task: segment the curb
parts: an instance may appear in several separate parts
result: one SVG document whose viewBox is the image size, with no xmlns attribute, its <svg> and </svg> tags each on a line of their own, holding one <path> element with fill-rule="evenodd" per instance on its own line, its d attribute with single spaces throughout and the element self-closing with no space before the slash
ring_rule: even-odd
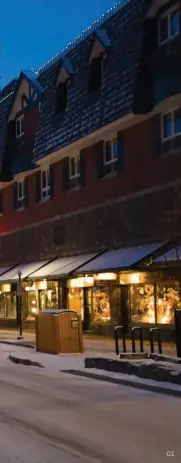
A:
<svg viewBox="0 0 181 463">
<path fill-rule="evenodd" d="M 12 345 L 13 346 L 24 347 L 30 349 L 34 349 L 35 347 L 34 345 L 30 344 L 20 343 L 15 341 L 15 342 L 8 341 L 4 340 L 0 340 L 0 344 Z"/>
<path fill-rule="evenodd" d="M 17 364 L 21 364 L 27 366 L 32 366 L 42 368 L 43 368 L 45 367 L 41 364 L 37 362 L 32 361 L 28 359 L 21 359 L 12 355 L 9 355 L 9 360 L 14 363 Z"/>
<path fill-rule="evenodd" d="M 101 375 L 94 373 L 85 372 L 77 370 L 62 370 L 61 372 L 70 374 L 82 377 L 93 379 L 110 383 L 120 385 L 122 385 L 134 388 L 148 391 L 166 395 L 169 396 L 173 396 L 179 398 L 181 398 L 181 390 L 168 389 L 161 387 L 163 386 L 152 385 L 144 383 L 137 383 L 131 380 L 120 378 L 109 377 L 105 374 Z"/>
<path fill-rule="evenodd" d="M 85 368 L 101 370 L 105 372 L 109 372 L 121 374 L 126 374 L 137 377 L 143 380 L 152 380 L 158 382 L 165 382 L 176 385 L 181 386 L 181 370 L 177 372 L 173 364 L 173 373 L 170 368 L 164 367 L 164 362 L 154 362 L 150 365 L 144 364 L 134 363 L 129 360 L 123 360 L 111 359 L 100 357 L 85 357 Z"/>
</svg>

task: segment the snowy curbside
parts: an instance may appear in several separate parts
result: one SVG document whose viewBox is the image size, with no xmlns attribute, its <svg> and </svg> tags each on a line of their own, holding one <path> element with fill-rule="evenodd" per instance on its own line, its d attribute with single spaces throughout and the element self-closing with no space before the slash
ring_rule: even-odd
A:
<svg viewBox="0 0 181 463">
<path fill-rule="evenodd" d="M 16 357 L 12 355 L 9 355 L 9 360 L 14 363 L 19 364 L 21 364 L 27 366 L 32 366 L 42 368 L 43 368 L 45 367 L 41 364 L 37 362 L 32 361 L 28 359 L 24 359 Z"/>
<path fill-rule="evenodd" d="M 0 344 L 3 344 L 23 347 L 30 349 L 35 349 L 35 345 L 22 342 L 14 341 L 0 340 Z"/>
<path fill-rule="evenodd" d="M 160 362 L 152 360 L 142 360 L 144 361 L 136 360 L 112 360 L 107 358 L 95 357 L 93 358 L 85 358 L 85 367 L 90 369 L 94 368 L 110 372 L 122 373 L 124 374 L 133 375 L 140 378 L 149 379 L 160 382 L 167 382 L 179 385 L 181 385 L 181 365 L 176 365 L 169 362 Z"/>
<path fill-rule="evenodd" d="M 122 376 L 121 378 L 115 377 L 108 375 L 106 371 L 101 373 L 81 371 L 82 370 L 64 370 L 63 373 L 78 376 L 92 379 L 110 383 L 118 385 L 121 385 L 130 387 L 147 391 L 176 397 L 181 398 L 181 390 L 172 388 L 172 387 L 169 388 L 167 384 L 166 388 L 160 385 L 159 387 L 157 384 L 151 384 L 145 381 L 146 382 L 136 382 L 136 378 L 135 377 L 135 381 L 132 379 L 124 379 Z M 179 387 L 177 386 L 175 385 L 175 387 Z"/>
</svg>

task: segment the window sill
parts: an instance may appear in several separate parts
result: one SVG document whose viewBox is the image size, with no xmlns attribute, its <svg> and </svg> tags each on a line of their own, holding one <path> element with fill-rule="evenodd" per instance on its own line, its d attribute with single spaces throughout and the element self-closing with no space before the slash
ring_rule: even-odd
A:
<svg viewBox="0 0 181 463">
<path fill-rule="evenodd" d="M 25 206 L 21 206 L 23 207 L 19 207 L 14 211 L 17 212 L 23 212 L 21 211 L 25 210 Z"/>
<path fill-rule="evenodd" d="M 50 196 L 46 196 L 48 197 L 42 198 L 40 199 L 39 204 L 45 203 L 49 201 L 50 200 Z"/>
<path fill-rule="evenodd" d="M 171 157 L 171 156 L 180 155 L 181 153 L 181 147 L 177 148 L 174 148 L 169 150 L 165 152 L 163 152 L 160 154 L 160 158 Z"/>
<path fill-rule="evenodd" d="M 80 190 L 80 185 L 78 185 L 74 187 L 70 187 L 68 191 L 67 189 L 67 194 L 70 194 Z"/>
<path fill-rule="evenodd" d="M 101 178 L 104 180 L 112 178 L 115 178 L 116 177 L 118 172 L 116 171 L 112 172 L 111 172 L 107 174 L 103 174 L 105 175 Z"/>
</svg>

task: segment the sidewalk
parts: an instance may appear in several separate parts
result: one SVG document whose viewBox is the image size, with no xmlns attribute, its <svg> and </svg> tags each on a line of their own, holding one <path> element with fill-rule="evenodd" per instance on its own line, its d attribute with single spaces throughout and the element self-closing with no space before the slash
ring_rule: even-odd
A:
<svg viewBox="0 0 181 463">
<path fill-rule="evenodd" d="M 14 331 L 4 331 L 0 330 L 0 363 L 5 364 L 10 361 L 14 363 L 32 367 L 38 367 L 37 373 L 47 376 L 51 372 L 54 374 L 69 374 L 71 379 L 71 375 L 88 378 L 141 389 L 153 392 L 175 396 L 181 398 L 181 385 L 172 381 L 165 379 L 164 381 L 151 379 L 145 376 L 139 377 L 133 372 L 127 373 L 123 365 L 127 360 L 120 361 L 118 356 L 116 356 L 114 348 L 114 341 L 110 338 L 102 338 L 98 336 L 88 335 L 84 335 L 84 354 L 67 354 L 53 355 L 36 352 L 35 341 L 35 335 L 32 333 L 25 333 L 23 341 L 17 341 L 18 332 Z M 101 369 L 93 367 L 89 368 L 85 368 L 85 363 L 87 364 L 93 361 L 107 363 L 111 362 L 113 364 L 119 362 L 123 367 L 123 372 L 115 370 L 111 371 L 102 365 Z M 175 376 L 181 375 L 181 364 L 177 365 L 170 364 L 169 358 L 167 362 L 162 362 L 161 368 L 166 369 L 166 373 L 170 371 Z M 171 356 L 175 356 L 175 346 L 171 344 L 164 344 L 163 349 L 163 353 Z M 143 361 L 143 367 L 150 368 L 152 363 L 153 372 L 155 369 L 154 362 L 150 360 Z M 141 361 L 134 359 L 131 363 L 138 366 Z M 144 345 L 149 351 L 149 342 Z M 131 352 L 131 343 L 129 342 L 129 349 Z M 156 370 L 158 365 L 157 361 Z"/>
<path fill-rule="evenodd" d="M 90 352 L 98 354 L 103 354 L 103 355 L 107 354 L 109 356 L 115 354 L 115 347 L 114 340 L 109 337 L 98 336 L 91 334 L 84 334 L 84 349 L 86 354 Z M 18 341 L 17 338 L 19 333 L 18 330 L 0 330 L 0 344 L 4 341 L 7 343 L 13 344 L 18 346 L 33 347 L 36 345 L 35 337 L 35 333 L 31 332 L 25 332 L 23 335 L 25 339 Z M 163 354 L 171 356 L 176 356 L 176 348 L 174 343 L 163 343 Z M 145 352 L 150 352 L 150 346 L 149 341 L 144 341 L 144 346 Z M 128 352 L 132 351 L 131 341 L 127 339 L 126 343 Z M 137 343 L 137 351 L 139 351 L 139 343 Z M 120 344 L 120 351 L 122 348 Z"/>
</svg>

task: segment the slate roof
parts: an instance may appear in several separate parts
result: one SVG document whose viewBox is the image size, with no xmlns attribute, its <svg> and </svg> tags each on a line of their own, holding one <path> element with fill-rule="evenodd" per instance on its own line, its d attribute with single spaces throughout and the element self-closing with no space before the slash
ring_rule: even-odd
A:
<svg viewBox="0 0 181 463">
<path fill-rule="evenodd" d="M 100 25 L 99 29 L 104 30 L 109 38 L 111 46 L 109 48 L 107 57 L 104 61 L 104 66 L 102 86 L 100 91 L 88 95 L 88 54 L 95 32 L 99 28 L 96 22 L 94 29 L 90 29 L 90 33 L 77 44 L 73 47 L 69 47 L 63 58 L 69 58 L 73 68 L 74 72 L 68 94 L 68 101 L 66 111 L 62 114 L 56 114 L 56 99 L 55 84 L 56 78 L 60 64 L 60 56 L 38 74 L 38 79 L 44 90 L 41 109 L 34 147 L 33 160 L 37 161 L 46 155 L 56 151 L 60 148 L 64 147 L 87 135 L 101 127 L 119 118 L 132 112 L 137 73 L 141 54 L 143 29 L 142 25 L 145 9 L 151 2 L 151 0 L 127 0 L 127 4 L 119 8 L 117 12 Z"/>
<path fill-rule="evenodd" d="M 14 94 L 17 84 L 17 80 L 15 79 L 12 81 L 5 87 L 3 89 L 0 93 L 0 172 L 1 172 L 5 151 L 7 128 L 9 113 L 11 106 Z"/>
</svg>

